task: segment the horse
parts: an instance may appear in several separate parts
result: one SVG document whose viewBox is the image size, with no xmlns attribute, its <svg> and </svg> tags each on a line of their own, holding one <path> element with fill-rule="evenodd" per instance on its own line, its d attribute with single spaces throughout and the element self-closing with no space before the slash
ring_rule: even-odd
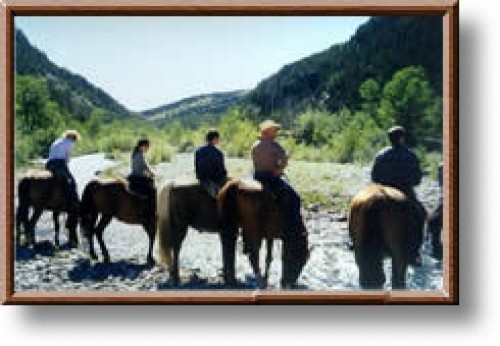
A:
<svg viewBox="0 0 500 346">
<path fill-rule="evenodd" d="M 74 202 L 69 201 L 66 191 L 67 187 L 66 182 L 61 179 L 54 176 L 50 171 L 40 170 L 35 170 L 27 173 L 20 181 L 18 185 L 18 205 L 16 215 L 16 240 L 17 244 L 21 244 L 21 232 L 24 232 L 26 238 L 29 246 L 36 246 L 35 228 L 38 221 L 44 210 L 52 211 L 55 231 L 54 243 L 57 248 L 60 244 L 59 239 L 60 226 L 59 221 L 59 217 L 62 212 L 68 215 L 65 226 L 69 233 L 69 244 L 70 248 L 74 248 L 78 246 L 78 239 L 76 230 L 78 223 L 78 210 L 79 206 Z M 31 218 L 29 217 L 30 208 L 34 208 Z"/>
<path fill-rule="evenodd" d="M 267 284 L 269 269 L 272 259 L 272 248 L 274 239 L 283 239 L 282 256 L 282 269 L 281 288 L 294 288 L 299 276 L 309 257 L 307 233 L 303 220 L 301 220 L 300 229 L 295 233 L 287 230 L 289 224 L 287 209 L 291 204 L 291 200 L 287 194 L 276 196 L 260 183 L 256 181 L 234 180 L 229 182 L 223 187 L 218 196 L 218 210 L 226 224 L 233 225 L 232 227 L 241 228 L 244 243 L 244 247 L 260 288 L 265 288 Z M 264 239 L 266 240 L 267 250 L 264 276 L 262 277 L 259 262 L 259 255 L 261 246 Z"/>
<path fill-rule="evenodd" d="M 432 251 L 431 256 L 438 260 L 442 260 L 443 256 L 443 247 L 441 238 L 442 234 L 443 222 L 443 205 L 442 200 L 437 208 L 433 211 L 427 220 L 427 232 L 430 236 L 431 240 Z"/>
<path fill-rule="evenodd" d="M 95 234 L 100 247 L 104 262 L 110 262 L 110 256 L 103 240 L 103 232 L 113 218 L 117 219 L 128 224 L 137 224 L 142 225 L 149 238 L 149 248 L 147 256 L 147 261 L 149 265 L 154 263 L 152 252 L 155 237 L 156 225 L 156 212 L 151 212 L 151 204 L 147 197 L 137 194 L 129 190 L 127 182 L 123 179 L 102 179 L 89 182 L 86 186 L 83 193 L 80 211 L 81 225 L 89 242 L 90 251 L 90 255 L 93 260 L 97 260 L 98 258 L 95 252 L 93 238 Z"/>
<path fill-rule="evenodd" d="M 382 264 L 384 255 L 389 255 L 392 260 L 392 289 L 404 289 L 406 285 L 406 274 L 408 265 L 417 263 L 420 248 L 423 241 L 423 233 L 425 218 L 421 207 L 413 200 L 400 191 L 394 188 L 375 184 L 362 189 L 353 199 L 350 206 L 349 231 L 355 254 L 355 260 L 359 270 L 359 283 L 362 289 L 381 289 L 385 281 L 385 277 Z"/>
<path fill-rule="evenodd" d="M 158 202 L 158 230 L 157 234 L 158 252 L 158 257 L 160 264 L 168 268 L 170 279 L 174 286 L 178 286 L 180 281 L 179 272 L 179 254 L 189 226 L 203 232 L 218 233 L 221 241 L 223 262 L 223 278 L 225 283 L 230 286 L 236 285 L 235 268 L 235 256 L 237 229 L 221 220 L 218 215 L 216 199 L 209 194 L 198 182 L 171 182 L 164 186 L 159 193 Z"/>
</svg>

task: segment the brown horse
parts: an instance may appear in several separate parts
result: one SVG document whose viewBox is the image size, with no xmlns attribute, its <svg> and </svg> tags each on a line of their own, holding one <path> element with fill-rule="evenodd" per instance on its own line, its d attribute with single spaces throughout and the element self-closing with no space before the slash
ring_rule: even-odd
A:
<svg viewBox="0 0 500 346">
<path fill-rule="evenodd" d="M 179 273 L 179 255 L 183 241 L 190 226 L 202 232 L 218 233 L 222 244 L 223 266 L 223 273 L 225 284 L 232 285 L 236 284 L 235 271 L 235 252 L 237 229 L 225 223 L 218 217 L 216 200 L 206 192 L 198 182 L 184 184 L 176 183 L 171 183 L 163 187 L 158 197 L 158 240 L 159 262 L 167 266 L 173 285 L 178 285 L 180 280 Z"/>
<path fill-rule="evenodd" d="M 245 251 L 249 256 L 251 265 L 260 287 L 266 287 L 270 265 L 272 260 L 272 245 L 274 239 L 283 239 L 282 258 L 283 269 L 281 281 L 281 287 L 286 288 L 295 286 L 298 278 L 309 257 L 307 234 L 304 223 L 301 221 L 301 228 L 297 235 L 287 231 L 288 224 L 286 211 L 292 203 L 288 195 L 274 196 L 257 181 L 235 181 L 227 183 L 218 195 L 218 205 L 219 211 L 226 223 L 242 229 Z M 266 239 L 267 249 L 265 273 L 262 278 L 259 262 L 259 254 L 263 239 Z"/>
<path fill-rule="evenodd" d="M 18 206 L 16 214 L 16 238 L 17 244 L 21 244 L 21 232 L 24 232 L 27 241 L 30 246 L 34 246 L 36 242 L 35 235 L 35 230 L 36 224 L 45 209 L 53 212 L 53 218 L 55 229 L 55 235 L 54 244 L 59 248 L 59 216 L 62 212 L 68 214 L 65 227 L 69 232 L 69 243 L 71 248 L 78 247 L 78 241 L 76 229 L 78 224 L 78 205 L 69 202 L 66 192 L 67 187 L 65 182 L 55 177 L 48 171 L 32 171 L 20 180 L 18 187 Z M 33 211 L 31 218 L 29 218 L 30 207 Z"/>
<path fill-rule="evenodd" d="M 392 289 L 404 289 L 406 285 L 406 276 L 407 266 L 416 262 L 423 239 L 423 231 L 425 218 L 420 207 L 400 191 L 390 187 L 379 185 L 370 185 L 361 191 L 353 198 L 350 208 L 349 231 L 354 248 L 355 258 L 359 271 L 359 282 L 361 287 L 365 289 L 381 289 L 385 281 L 382 262 L 384 254 L 388 254 L 392 259 Z"/>
<path fill-rule="evenodd" d="M 87 184 L 83 193 L 81 205 L 81 225 L 89 241 L 90 251 L 91 258 L 96 260 L 97 256 L 94 249 L 93 240 L 95 234 L 105 262 L 109 262 L 110 258 L 109 253 L 103 241 L 103 231 L 109 224 L 113 217 L 125 223 L 142 225 L 149 237 L 149 250 L 147 256 L 147 260 L 149 264 L 154 263 L 152 252 L 156 227 L 156 214 L 150 211 L 151 207 L 150 201 L 144 196 L 133 193 L 129 190 L 127 182 L 122 179 L 110 179 L 106 180 L 94 180 Z"/>
</svg>

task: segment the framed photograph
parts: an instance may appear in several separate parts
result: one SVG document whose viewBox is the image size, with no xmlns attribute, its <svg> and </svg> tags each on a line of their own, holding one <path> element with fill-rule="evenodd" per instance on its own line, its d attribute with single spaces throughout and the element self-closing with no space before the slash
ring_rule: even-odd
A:
<svg viewBox="0 0 500 346">
<path fill-rule="evenodd" d="M 422 1 L 304 0 L 231 2 L 226 0 L 194 1 L 58 1 L 1 0 L 0 9 L 0 94 L 1 134 L 0 295 L 3 304 L 458 304 L 458 0 Z"/>
</svg>

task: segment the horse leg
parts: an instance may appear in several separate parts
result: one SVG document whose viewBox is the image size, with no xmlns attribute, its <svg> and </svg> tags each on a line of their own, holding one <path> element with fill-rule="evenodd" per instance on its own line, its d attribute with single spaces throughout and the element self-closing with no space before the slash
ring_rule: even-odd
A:
<svg viewBox="0 0 500 346">
<path fill-rule="evenodd" d="M 55 243 L 56 248 L 59 248 L 60 243 L 59 242 L 59 234 L 60 230 L 59 217 L 59 212 L 54 211 L 52 215 L 53 217 L 54 226 L 55 232 L 54 245 Z"/>
<path fill-rule="evenodd" d="M 95 229 L 95 233 L 103 256 L 103 260 L 105 263 L 109 263 L 110 259 L 108 251 L 103 240 L 103 232 L 110 222 L 112 218 L 112 216 L 107 215 L 103 215 L 99 221 L 98 225 Z"/>
<path fill-rule="evenodd" d="M 272 260 L 273 240 L 268 238 L 266 241 L 267 248 L 265 272 L 264 277 L 265 285 L 267 286 L 269 274 L 270 267 Z"/>
<path fill-rule="evenodd" d="M 179 255 L 182 243 L 187 233 L 187 226 L 185 227 L 179 228 L 179 232 L 174 240 L 173 249 L 173 256 L 172 265 L 170 271 L 170 277 L 172 280 L 174 286 L 178 286 L 180 281 L 179 272 Z"/>
<path fill-rule="evenodd" d="M 374 248 L 374 244 L 366 244 L 363 246 L 359 246 L 355 248 L 355 258 L 359 271 L 359 282 L 362 289 L 381 289 L 385 281 L 385 277 L 382 262 L 382 255 L 381 250 L 377 247 Z"/>
<path fill-rule="evenodd" d="M 155 228 L 148 225 L 143 225 L 143 226 L 145 230 L 148 235 L 149 241 L 149 247 L 147 257 L 147 261 L 148 265 L 154 265 L 155 262 L 152 254 L 153 250 L 155 235 Z"/>
<path fill-rule="evenodd" d="M 29 206 L 27 206 L 25 202 L 20 202 L 20 203 L 17 209 L 16 216 L 16 245 L 20 246 L 21 244 L 21 234 L 24 230 L 25 234 L 25 240 L 27 236 L 26 232 L 29 213 Z"/>
<path fill-rule="evenodd" d="M 438 229 L 440 230 L 434 230 L 431 235 L 432 253 L 432 257 L 433 257 L 438 260 L 442 260 L 443 256 L 443 246 L 441 240 L 441 233 L 442 229 Z"/>
<path fill-rule="evenodd" d="M 235 269 L 235 256 L 236 242 L 237 234 L 235 230 L 225 230 L 220 233 L 220 237 L 222 246 L 223 266 L 223 272 L 224 282 L 228 285 L 232 286 L 236 284 Z"/>
<path fill-rule="evenodd" d="M 28 242 L 31 246 L 35 246 L 36 241 L 35 236 L 35 226 L 43 212 L 43 210 L 41 209 L 35 209 L 31 218 L 28 223 L 28 225 L 26 229 L 26 231 L 28 238 Z"/>
<path fill-rule="evenodd" d="M 259 259 L 260 248 L 261 244 L 260 243 L 258 244 L 253 244 L 250 249 L 249 252 L 249 259 L 256 278 L 258 288 L 265 288 L 265 282 L 262 277 L 260 270 Z"/>
<path fill-rule="evenodd" d="M 77 234 L 78 220 L 78 213 L 75 211 L 69 211 L 67 214 L 67 218 L 66 220 L 65 227 L 68 231 L 68 238 L 69 246 L 72 250 L 72 248 L 77 248 L 78 246 L 78 238 Z"/>
<path fill-rule="evenodd" d="M 396 249 L 392 254 L 392 289 L 406 289 L 406 279 L 407 263 L 405 255 L 404 249 Z"/>
</svg>

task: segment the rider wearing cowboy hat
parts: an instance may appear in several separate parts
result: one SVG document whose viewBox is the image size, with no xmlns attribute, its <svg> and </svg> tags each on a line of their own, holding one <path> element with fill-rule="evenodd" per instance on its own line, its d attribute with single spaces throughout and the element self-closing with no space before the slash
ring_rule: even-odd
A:
<svg viewBox="0 0 500 346">
<path fill-rule="evenodd" d="M 254 178 L 270 188 L 277 196 L 284 194 L 291 196 L 292 203 L 290 208 L 288 209 L 291 235 L 296 235 L 299 231 L 301 223 L 300 206 L 300 198 L 297 192 L 282 178 L 284 170 L 288 162 L 288 155 L 282 146 L 276 142 L 278 131 L 281 126 L 272 120 L 266 120 L 260 124 L 260 137 L 254 144 L 251 149 L 251 153 L 254 169 Z"/>
</svg>

